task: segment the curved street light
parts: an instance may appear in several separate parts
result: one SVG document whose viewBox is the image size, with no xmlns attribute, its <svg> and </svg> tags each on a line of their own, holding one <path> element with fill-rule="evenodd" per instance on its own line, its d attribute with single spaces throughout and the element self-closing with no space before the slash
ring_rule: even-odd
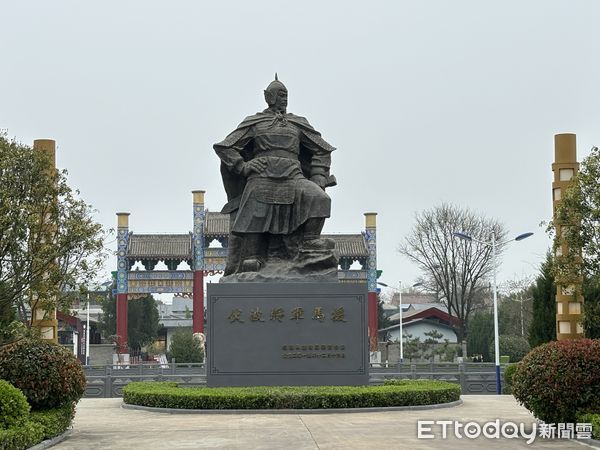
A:
<svg viewBox="0 0 600 450">
<path fill-rule="evenodd" d="M 456 237 L 470 242 L 474 241 L 492 248 L 493 274 L 493 297 L 494 319 L 494 341 L 496 382 L 496 392 L 499 396 L 501 393 L 500 361 L 499 348 L 499 338 L 498 319 L 497 296 L 496 265 L 496 250 L 497 246 L 505 244 L 512 241 L 520 241 L 533 235 L 533 232 L 527 232 L 519 235 L 512 239 L 496 243 L 495 232 L 492 230 L 492 238 L 490 242 L 480 241 L 465 233 L 457 232 L 451 233 Z"/>
</svg>

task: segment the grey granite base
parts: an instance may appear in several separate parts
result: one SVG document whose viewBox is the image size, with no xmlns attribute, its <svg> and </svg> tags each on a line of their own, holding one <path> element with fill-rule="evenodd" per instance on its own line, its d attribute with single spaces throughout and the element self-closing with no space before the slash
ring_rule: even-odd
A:
<svg viewBox="0 0 600 450">
<path fill-rule="evenodd" d="M 224 284 L 209 284 L 207 288 L 208 329 L 207 336 L 207 386 L 306 385 L 368 385 L 367 290 L 365 284 L 315 283 L 228 283 Z"/>
</svg>

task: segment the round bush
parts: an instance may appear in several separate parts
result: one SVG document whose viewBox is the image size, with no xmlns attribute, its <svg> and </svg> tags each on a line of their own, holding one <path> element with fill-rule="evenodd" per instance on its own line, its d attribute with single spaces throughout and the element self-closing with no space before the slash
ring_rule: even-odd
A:
<svg viewBox="0 0 600 450">
<path fill-rule="evenodd" d="M 0 349 L 0 379 L 5 379 L 20 389 L 24 393 L 33 409 L 44 409 L 62 406 L 70 402 L 77 402 L 84 393 L 86 381 L 83 369 L 78 360 L 64 347 L 51 343 L 25 339 Z"/>
<path fill-rule="evenodd" d="M 500 335 L 499 338 L 500 356 L 510 356 L 509 362 L 520 362 L 526 354 L 531 350 L 528 342 L 523 336 L 504 335 Z M 490 355 L 494 355 L 495 352 L 494 347 L 494 343 L 493 340 L 490 344 Z"/>
<path fill-rule="evenodd" d="M 510 364 L 505 368 L 504 373 L 504 378 L 505 384 L 509 386 L 509 387 L 512 386 L 513 378 L 515 372 L 516 372 L 518 364 L 514 363 Z"/>
<path fill-rule="evenodd" d="M 512 393 L 512 389 L 513 377 L 518 365 L 516 363 L 512 363 L 505 367 L 503 375 L 504 379 L 504 392 L 502 392 L 506 394 L 510 394 Z"/>
<path fill-rule="evenodd" d="M 7 429 L 14 426 L 19 426 L 25 422 L 29 416 L 30 407 L 24 394 L 18 389 L 5 380 L 0 380 L 0 429 Z"/>
<path fill-rule="evenodd" d="M 554 341 L 535 348 L 520 362 L 512 378 L 512 391 L 517 400 L 534 414 L 538 418 L 548 423 L 575 423 L 577 412 L 594 412 L 600 410 L 600 346 L 600 340 L 581 339 L 577 340 Z"/>
</svg>

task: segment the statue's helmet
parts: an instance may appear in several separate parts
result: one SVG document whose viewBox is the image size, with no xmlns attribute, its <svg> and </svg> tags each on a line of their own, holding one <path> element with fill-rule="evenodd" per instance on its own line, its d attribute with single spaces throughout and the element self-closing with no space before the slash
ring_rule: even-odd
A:
<svg viewBox="0 0 600 450">
<path fill-rule="evenodd" d="M 264 92 L 266 102 L 270 106 L 275 103 L 275 101 L 278 91 L 283 90 L 287 91 L 287 89 L 283 83 L 279 81 L 276 72 L 275 76 L 275 80 L 270 83 L 267 87 Z"/>
</svg>

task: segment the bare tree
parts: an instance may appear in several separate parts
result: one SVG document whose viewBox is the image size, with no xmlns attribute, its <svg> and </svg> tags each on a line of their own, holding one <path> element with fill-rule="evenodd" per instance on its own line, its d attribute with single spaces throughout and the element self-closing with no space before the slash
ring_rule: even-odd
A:
<svg viewBox="0 0 600 450">
<path fill-rule="evenodd" d="M 449 314 L 459 319 L 460 324 L 455 329 L 459 343 L 463 342 L 466 338 L 469 317 L 474 308 L 484 299 L 482 293 L 487 287 L 487 278 L 492 272 L 492 251 L 491 246 L 483 244 L 490 241 L 492 232 L 500 245 L 496 247 L 497 255 L 501 254 L 504 246 L 502 243 L 507 233 L 502 223 L 449 204 L 443 204 L 416 214 L 413 230 L 399 247 L 399 252 L 418 264 L 422 271 L 422 281 L 424 289 L 435 294 L 446 307 Z M 472 237 L 472 241 L 459 240 L 452 234 L 456 232 L 461 232 Z"/>
</svg>

